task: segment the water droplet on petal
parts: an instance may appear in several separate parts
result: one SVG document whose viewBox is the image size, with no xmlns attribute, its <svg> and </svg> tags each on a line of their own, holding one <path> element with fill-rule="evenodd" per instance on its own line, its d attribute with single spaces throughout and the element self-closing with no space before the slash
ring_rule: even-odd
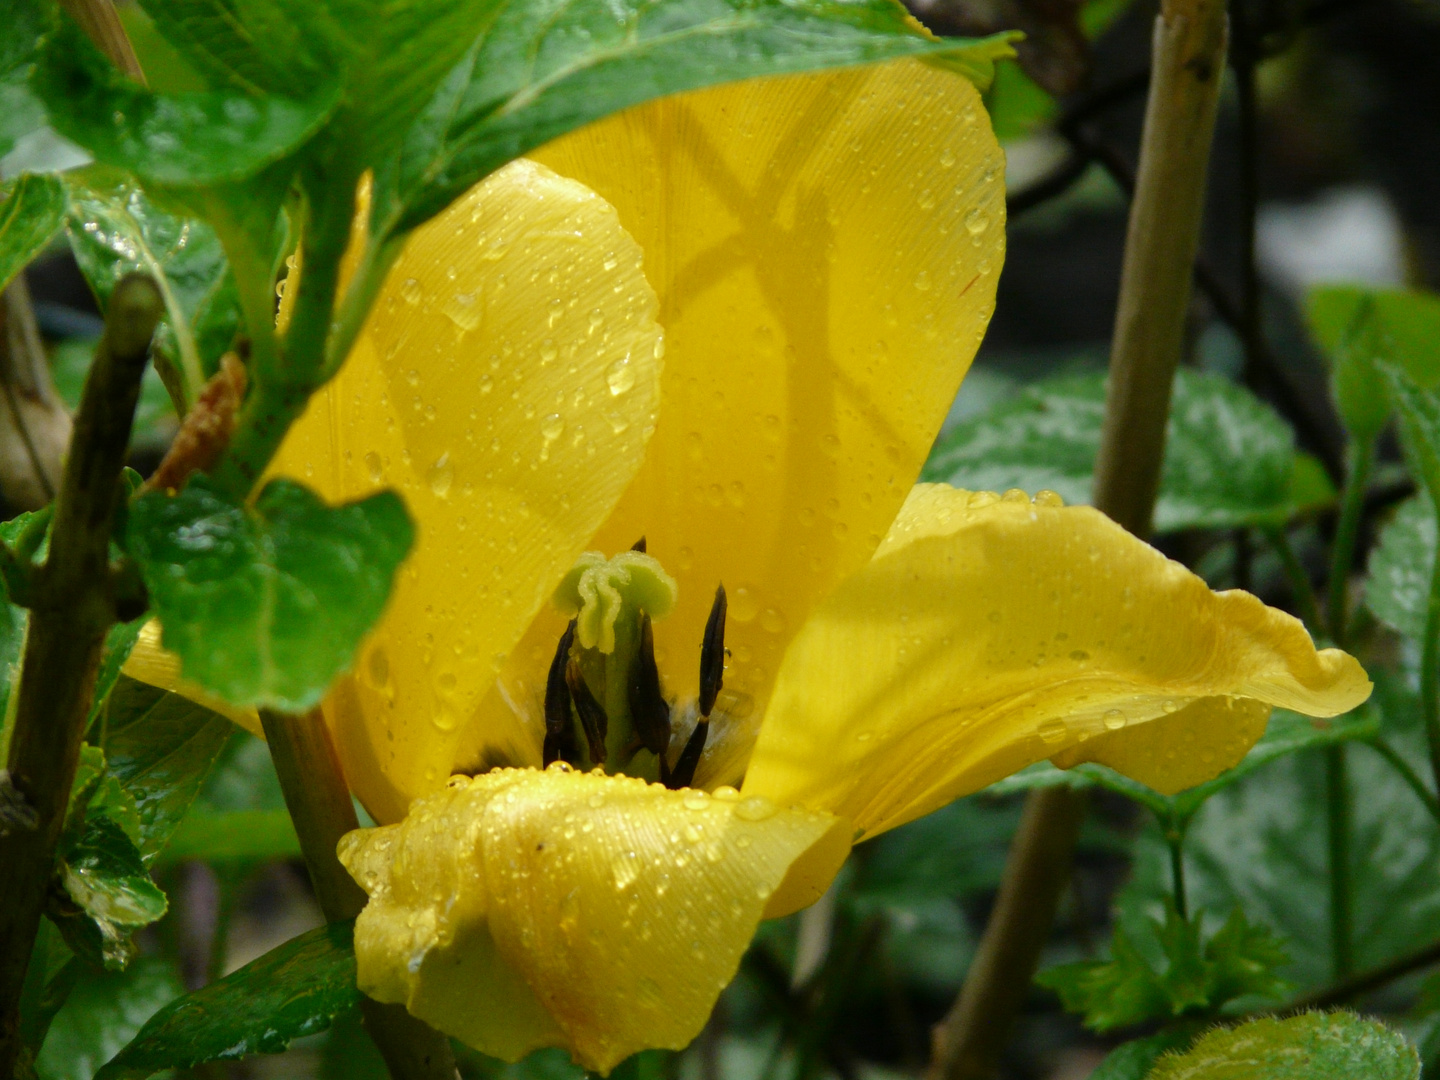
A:
<svg viewBox="0 0 1440 1080">
<path fill-rule="evenodd" d="M 765 797 L 759 796 L 754 796 L 744 799 L 736 805 L 734 812 L 735 817 L 745 821 L 756 822 L 766 820 L 774 816 L 777 811 L 775 804 Z"/>
<path fill-rule="evenodd" d="M 447 498 L 451 489 L 454 478 L 454 471 L 448 452 L 440 457 L 429 470 L 427 474 L 427 481 L 432 492 L 439 498 Z"/>
<path fill-rule="evenodd" d="M 612 396 L 620 396 L 627 392 L 634 386 L 635 374 L 628 354 L 610 365 L 607 371 L 606 380 Z"/>
<path fill-rule="evenodd" d="M 1127 723 L 1127 719 L 1124 713 L 1117 709 L 1112 709 L 1105 712 L 1103 716 L 1104 725 L 1107 730 L 1116 731 L 1124 728 Z"/>
</svg>

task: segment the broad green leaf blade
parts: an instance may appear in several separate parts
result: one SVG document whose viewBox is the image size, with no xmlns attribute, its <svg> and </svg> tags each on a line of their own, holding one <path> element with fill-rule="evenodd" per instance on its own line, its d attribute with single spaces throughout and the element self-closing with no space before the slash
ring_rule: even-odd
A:
<svg viewBox="0 0 1440 1080">
<path fill-rule="evenodd" d="M 0 289 L 4 288 L 12 278 L 39 254 L 64 225 L 68 204 L 64 186 L 54 176 L 26 174 L 17 179 L 0 202 Z"/>
<path fill-rule="evenodd" d="M 35 50 L 41 36 L 49 27 L 48 11 L 39 0 L 7 0 L 6 17 L 0 21 L 0 157 L 6 156 L 20 139 L 43 128 L 45 124 L 44 107 L 29 89 L 28 80 Z"/>
<path fill-rule="evenodd" d="M 413 527 L 398 495 L 386 491 L 344 506 L 328 507 L 303 486 L 283 479 L 269 482 L 252 508 L 232 501 L 199 475 L 177 496 L 156 492 L 139 498 L 130 509 L 127 546 L 140 565 L 153 606 L 163 626 L 163 643 L 180 657 L 184 676 L 232 703 L 301 711 L 317 703 L 333 678 L 351 665 L 356 647 L 383 610 L 395 572 L 412 544 Z"/>
<path fill-rule="evenodd" d="M 1381 533 L 1379 543 L 1370 556 L 1364 594 L 1367 607 L 1379 618 L 1406 637 L 1419 641 L 1424 634 L 1432 568 L 1435 562 L 1437 547 L 1436 514 L 1429 495 L 1419 494 L 1402 504 Z"/>
<path fill-rule="evenodd" d="M 1310 333 L 1331 361 L 1331 389 L 1344 424 L 1354 438 L 1368 442 L 1378 437 L 1389 417 L 1390 405 L 1375 363 L 1397 364 L 1422 386 L 1433 387 L 1440 381 L 1440 296 L 1411 290 L 1379 289 L 1350 285 L 1328 285 L 1311 290 L 1306 299 L 1306 317 Z"/>
<path fill-rule="evenodd" d="M 105 726 L 105 751 L 110 773 L 115 776 L 135 801 L 139 817 L 139 848 L 147 865 L 161 852 L 202 788 L 233 730 L 229 720 L 183 697 L 121 675 L 110 697 Z"/>
<path fill-rule="evenodd" d="M 302 853 L 289 812 L 282 810 L 247 810 L 222 813 L 192 813 L 179 823 L 161 857 L 161 863 L 169 864 L 189 859 L 212 861 L 267 861 L 296 858 Z"/>
<path fill-rule="evenodd" d="M 167 1005 L 150 1019 L 131 1042 L 96 1074 L 95 1080 L 140 1079 L 165 1068 L 187 1068 L 209 1061 L 238 1059 L 255 1053 L 278 1053 L 297 1038 L 325 1030 L 337 1016 L 355 1007 L 360 1001 L 353 948 L 353 922 L 323 926 L 291 940 L 230 975 Z"/>
<path fill-rule="evenodd" d="M 54 1019 L 36 1064 L 40 1080 L 91 1080 L 98 1068 L 128 1043 L 143 1024 L 156 1011 L 185 992 L 173 962 L 156 957 L 142 957 L 122 973 L 83 971 L 68 999 Z"/>
<path fill-rule="evenodd" d="M 1403 369 L 1395 365 L 1383 363 L 1379 366 L 1387 384 L 1391 400 L 1399 415 L 1405 453 L 1412 471 L 1430 493 L 1432 503 L 1440 499 L 1440 392 L 1423 387 Z"/>
<path fill-rule="evenodd" d="M 240 319 L 224 252 L 213 230 L 202 222 L 177 216 L 160 207 L 127 174 L 105 167 L 96 166 L 64 174 L 72 205 L 68 228 L 72 252 L 104 311 L 116 281 L 133 270 L 148 273 L 159 283 L 167 311 L 154 347 L 172 370 L 179 370 L 196 391 L 206 376 L 217 368 L 220 355 L 229 348 Z"/>
<path fill-rule="evenodd" d="M 1421 1071 L 1418 1054 L 1402 1035 L 1378 1023 L 1347 1013 L 1309 1013 L 1285 1019 L 1261 1018 L 1232 1029 L 1218 1029 L 1203 1036 L 1185 1054 L 1163 1058 L 1149 1075 L 1149 1080 L 1356 1080 L 1418 1080 Z"/>
<path fill-rule="evenodd" d="M 1279 416 L 1247 391 L 1220 377 L 1181 370 L 1177 374 L 1155 521 L 1156 532 L 1280 523 L 1299 510 L 1334 497 L 1327 483 L 1294 449 L 1294 434 Z M 1104 407 L 1105 376 L 1096 374 L 1047 379 L 941 436 L 921 477 L 973 490 L 1055 490 L 1069 503 L 1089 503 Z"/>
<path fill-rule="evenodd" d="M 62 851 L 57 862 L 57 877 L 65 898 L 52 897 L 47 913 L 60 929 L 71 949 L 110 971 L 124 968 L 133 954 L 130 933 L 162 917 L 168 907 L 165 895 L 151 880 L 133 841 L 117 819 L 95 807 L 86 817 L 81 837 Z"/>
<path fill-rule="evenodd" d="M 68 17 L 42 44 L 31 83 L 45 103 L 52 123 L 62 134 L 89 150 L 98 161 L 127 170 L 146 181 L 179 187 L 211 185 L 245 179 L 299 148 L 321 127 L 339 101 L 340 86 L 334 82 L 301 99 L 272 95 L 254 96 L 231 90 L 189 94 L 154 94 L 122 76 Z"/>
<path fill-rule="evenodd" d="M 127 623 L 115 623 L 107 633 L 103 648 L 91 706 L 86 723 L 87 732 L 91 730 L 106 708 L 110 693 L 120 676 L 120 672 L 136 641 L 146 618 L 142 617 Z"/>
<path fill-rule="evenodd" d="M 399 156 L 377 170 L 373 234 L 381 240 L 409 231 L 439 211 L 466 189 L 508 161 L 586 123 L 653 98 L 727 81 L 916 57 L 956 70 L 984 87 L 992 79 L 994 60 L 1014 54 L 1005 35 L 983 40 L 937 40 L 921 31 L 898 4 L 884 0 L 542 0 L 523 4 L 486 4 L 472 48 L 448 73 L 406 131 Z"/>
<path fill-rule="evenodd" d="M 314 3 L 277 0 L 140 0 L 140 6 L 152 19 L 156 30 L 213 86 L 230 88 L 255 95 L 268 92 L 297 94 L 317 88 L 326 81 L 324 41 L 306 17 L 307 10 L 321 7 Z"/>
</svg>

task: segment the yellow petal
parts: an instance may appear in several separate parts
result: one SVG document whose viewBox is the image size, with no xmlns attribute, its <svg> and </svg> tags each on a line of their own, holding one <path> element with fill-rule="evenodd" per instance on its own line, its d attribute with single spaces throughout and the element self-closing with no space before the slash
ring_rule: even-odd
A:
<svg viewBox="0 0 1440 1080">
<path fill-rule="evenodd" d="M 418 524 L 417 547 L 400 574 L 386 615 L 359 654 L 356 673 L 340 680 L 325 704 L 349 783 L 378 821 L 398 821 L 412 798 L 441 787 L 452 771 L 459 734 L 511 648 L 615 504 L 638 467 L 657 410 L 661 332 L 655 320 L 656 300 L 642 273 L 641 252 L 606 203 L 586 187 L 522 160 L 503 168 L 413 235 L 390 275 L 360 340 L 338 378 L 315 398 L 283 446 L 276 469 L 311 484 L 332 500 L 350 499 L 387 486 L 399 489 Z M 510 714 L 509 725 L 485 731 L 484 750 L 498 760 L 522 759 L 534 737 Z"/>
<path fill-rule="evenodd" d="M 1131 728 L 1105 732 L 1052 757 L 1053 764 L 1067 769 L 1083 762 L 1095 762 L 1109 766 L 1167 795 L 1205 782 L 1238 763 L 1264 733 L 1272 706 L 1263 701 L 1244 697 L 1210 697 L 1185 706 L 1174 713 Z"/>
<path fill-rule="evenodd" d="M 144 625 L 136 642 L 121 670 L 126 676 L 180 695 L 224 716 L 254 734 L 263 738 L 259 717 L 253 708 L 238 708 L 207 692 L 195 684 L 180 677 L 180 658 L 160 645 L 160 622 L 152 618 Z"/>
<path fill-rule="evenodd" d="M 645 251 L 647 272 L 659 295 L 667 348 L 659 425 L 640 476 L 592 546 L 611 555 L 646 535 L 649 551 L 680 581 L 679 607 L 654 629 L 667 691 L 693 697 L 698 679 L 698 647 L 717 582 L 728 589 L 730 662 L 720 711 L 733 722 L 718 724 L 697 780 L 709 786 L 738 779 L 783 651 L 815 602 L 867 561 L 909 491 L 989 320 L 1004 252 L 1003 158 L 975 88 L 963 79 L 910 61 L 853 70 L 751 81 L 659 100 L 585 128 L 541 149 L 539 159 L 603 194 Z M 510 671 L 510 698 L 532 696 L 564 624 L 548 616 L 517 653 L 531 669 Z"/>
<path fill-rule="evenodd" d="M 813 848 L 848 847 L 849 824 L 828 814 L 783 810 L 764 799 L 741 799 L 731 788 L 712 797 L 692 790 L 673 791 L 633 778 L 570 771 L 504 770 L 453 782 L 450 789 L 417 803 L 403 824 L 348 834 L 339 856 L 372 898 L 355 926 L 360 987 L 379 1000 L 405 1003 L 413 1014 L 481 1051 L 512 1061 L 540 1045 L 564 1045 L 581 1065 L 603 1074 L 637 1050 L 653 1047 L 681 1049 L 699 1032 L 792 864 Z"/>
<path fill-rule="evenodd" d="M 1026 766 L 1095 739 L 1104 760 L 1163 791 L 1209 778 L 1243 754 L 1262 731 L 1261 713 L 1274 705 L 1326 717 L 1353 708 L 1369 695 L 1370 683 L 1357 661 L 1339 650 L 1317 651 L 1299 621 L 1240 591 L 1214 593 L 1204 582 L 1089 507 L 1058 507 L 1058 500 L 968 493 L 940 485 L 919 485 L 874 558 L 819 607 L 787 652 L 743 791 L 844 815 L 871 835 L 910 820 Z M 1159 732 L 1146 726 L 1166 718 Z"/>
</svg>

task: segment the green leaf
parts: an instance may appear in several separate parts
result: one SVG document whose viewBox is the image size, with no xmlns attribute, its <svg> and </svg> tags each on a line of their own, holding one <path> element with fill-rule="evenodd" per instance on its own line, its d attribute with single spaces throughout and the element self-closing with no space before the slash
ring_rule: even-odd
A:
<svg viewBox="0 0 1440 1080">
<path fill-rule="evenodd" d="M 246 731 L 235 727 L 217 765 L 201 792 L 196 813 L 201 814 L 259 810 L 285 812 L 284 798 L 269 750 L 265 742 Z"/>
<path fill-rule="evenodd" d="M 140 564 L 153 606 L 163 625 L 163 643 L 180 657 L 185 677 L 232 703 L 300 711 L 316 704 L 333 678 L 351 664 L 356 646 L 382 612 L 394 575 L 413 540 L 413 527 L 398 495 L 387 491 L 344 506 L 330 507 L 301 485 L 284 479 L 270 482 L 251 508 L 223 495 L 199 475 L 176 497 L 157 492 L 139 498 L 129 511 L 128 548 Z"/>
<path fill-rule="evenodd" d="M 1170 903 L 1166 905 L 1164 921 L 1149 920 L 1146 944 L 1133 940 L 1122 925 L 1115 928 L 1110 961 L 1083 961 L 1051 968 L 1037 976 L 1036 983 L 1056 990 L 1067 1010 L 1085 1015 L 1086 1026 L 1101 1032 L 1192 1013 L 1213 1011 L 1236 997 L 1253 994 L 1276 998 L 1286 986 L 1273 972 L 1287 957 L 1275 936 L 1264 927 L 1250 925 L 1237 907 L 1218 932 L 1202 945 L 1201 915 L 1186 921 Z"/>
<path fill-rule="evenodd" d="M 155 94 L 122 76 L 73 22 L 66 17 L 41 47 L 32 81 L 56 129 L 91 152 L 98 161 L 128 170 L 145 181 L 178 187 L 210 185 L 244 179 L 299 148 L 319 129 L 338 103 L 340 86 L 333 83 L 300 100 L 275 95 L 257 96 L 231 90 L 186 94 Z"/>
<path fill-rule="evenodd" d="M 97 1073 L 94 1080 L 117 1080 L 146 1077 L 162 1069 L 191 1067 L 209 1061 L 238 1059 L 256 1053 L 276 1053 L 286 1048 L 294 1039 L 325 1030 L 335 1018 L 358 1005 L 361 995 L 357 988 L 352 923 L 326 925 L 287 942 L 239 970 L 166 1006 L 152 1017 L 129 1044 Z"/>
<path fill-rule="evenodd" d="M 1224 912 L 1240 906 L 1251 920 L 1271 928 L 1286 942 L 1291 961 L 1277 972 L 1304 993 L 1326 985 L 1333 979 L 1328 901 L 1329 863 L 1326 836 L 1326 769 L 1323 755 L 1310 749 L 1285 755 L 1213 793 L 1197 811 L 1186 829 L 1184 850 L 1188 900 L 1192 907 Z M 1345 748 L 1353 811 L 1350 876 L 1353 883 L 1355 969 L 1377 967 L 1435 938 L 1440 921 L 1440 883 L 1433 870 L 1440 862 L 1440 840 L 1429 812 L 1389 763 L 1361 742 Z M 1116 899 L 1118 920 L 1132 933 L 1140 933 L 1151 918 L 1161 916 L 1171 888 L 1170 851 L 1160 828 L 1150 823 L 1135 838 L 1131 879 Z M 1376 690 L 1369 707 L 1388 743 L 1418 772 L 1429 772 L 1428 748 L 1415 695 L 1402 679 L 1372 669 Z"/>
<path fill-rule="evenodd" d="M 140 630 L 149 617 L 143 616 L 128 623 L 115 623 L 107 632 L 93 695 L 92 704 L 86 722 L 86 730 L 89 731 L 104 712 L 112 689 L 120 676 L 121 670 L 139 636 Z"/>
<path fill-rule="evenodd" d="M 1285 1019 L 1263 1018 L 1229 1029 L 1218 1029 L 1201 1037 L 1186 1054 L 1163 1058 L 1149 1076 L 1149 1080 L 1354 1080 L 1418 1080 L 1421 1066 L 1416 1051 L 1403 1036 L 1376 1022 L 1347 1013 L 1309 1013 Z"/>
<path fill-rule="evenodd" d="M 239 315 L 225 254 L 213 230 L 202 222 L 177 216 L 158 205 L 125 174 L 106 167 L 94 166 L 64 174 L 72 207 L 67 231 L 76 260 L 104 311 L 115 283 L 128 272 L 143 271 L 158 281 L 167 311 L 154 348 L 171 370 L 180 370 L 194 391 L 217 366 L 220 356 L 230 345 Z"/>
<path fill-rule="evenodd" d="M 1367 442 L 1377 438 L 1389 417 L 1391 407 L 1375 363 L 1382 362 L 1402 366 L 1421 386 L 1434 387 L 1440 380 L 1440 297 L 1418 291 L 1370 288 L 1350 285 L 1329 285 L 1310 290 L 1306 300 L 1306 316 L 1311 335 L 1331 360 L 1331 389 L 1345 426 L 1354 438 Z"/>
<path fill-rule="evenodd" d="M 163 855 L 165 864 L 191 859 L 214 861 L 270 861 L 300 857 L 301 849 L 291 818 L 286 810 L 249 810 L 221 813 L 192 813 L 178 824 Z"/>
<path fill-rule="evenodd" d="M 40 1080 L 91 1080 L 98 1068 L 129 1042 L 147 1019 L 185 991 L 172 961 L 146 956 L 137 960 L 123 973 L 82 971 L 69 997 L 55 1017 L 36 1064 Z"/>
<path fill-rule="evenodd" d="M 609 114 L 656 97 L 728 81 L 825 68 L 851 66 L 907 56 L 922 57 L 988 86 L 996 59 L 1014 54 L 1005 35 L 983 40 L 937 40 L 921 33 L 899 5 L 885 0 L 597 0 L 542 0 L 524 4 L 486 4 L 485 16 L 470 23 L 481 31 L 468 53 L 446 74 L 406 131 L 398 156 L 376 170 L 374 233 L 378 241 L 412 230 L 494 169 L 551 139 Z"/>
<path fill-rule="evenodd" d="M 43 106 L 29 89 L 28 80 L 36 47 L 41 36 L 49 27 L 48 10 L 37 0 L 7 0 L 6 17 L 0 24 L 0 158 L 9 153 L 18 140 L 44 127 L 45 120 Z"/>
<path fill-rule="evenodd" d="M 10 280 L 40 253 L 64 225 L 68 204 L 64 186 L 53 176 L 28 174 L 18 178 L 9 188 L 0 204 L 0 289 L 4 288 Z"/>
<path fill-rule="evenodd" d="M 1167 1052 L 1187 1049 L 1194 1040 L 1197 1025 L 1192 1021 L 1172 1026 L 1154 1035 L 1124 1043 L 1109 1054 L 1090 1075 L 1088 1080 L 1144 1080 L 1157 1060 Z"/>
<path fill-rule="evenodd" d="M 1281 523 L 1302 508 L 1334 498 L 1324 477 L 1295 452 L 1293 432 L 1280 417 L 1246 390 L 1220 377 L 1182 370 L 1177 373 L 1155 522 L 1157 533 L 1194 528 L 1223 528 Z M 1104 411 L 1105 381 L 1101 373 L 1048 379 L 941 435 L 921 477 L 973 490 L 1055 490 L 1069 503 L 1089 503 Z"/>
<path fill-rule="evenodd" d="M 121 675 L 110 697 L 105 726 L 105 751 L 109 771 L 135 801 L 139 826 L 137 844 L 146 864 L 151 863 L 162 850 L 200 792 L 230 736 L 232 726 L 229 720 L 183 697 Z"/>
<path fill-rule="evenodd" d="M 1429 496 L 1423 493 L 1404 502 L 1381 532 L 1378 544 L 1370 556 L 1364 592 L 1366 606 L 1380 619 L 1406 637 L 1419 641 L 1424 634 L 1432 568 L 1435 562 L 1437 545 L 1436 512 Z"/>
<path fill-rule="evenodd" d="M 63 848 L 57 861 L 57 879 L 64 896 L 53 895 L 47 913 L 60 929 L 71 949 L 108 970 L 122 969 L 133 955 L 131 932 L 160 918 L 168 908 L 165 895 L 150 879 L 138 848 L 117 818 L 97 807 L 86 815 L 81 838 Z"/>
<path fill-rule="evenodd" d="M 1387 385 L 1391 401 L 1399 414 L 1403 446 L 1411 470 L 1427 489 L 1433 503 L 1440 499 L 1440 394 L 1421 385 L 1403 369 L 1395 365 L 1383 363 L 1378 365 Z"/>
</svg>

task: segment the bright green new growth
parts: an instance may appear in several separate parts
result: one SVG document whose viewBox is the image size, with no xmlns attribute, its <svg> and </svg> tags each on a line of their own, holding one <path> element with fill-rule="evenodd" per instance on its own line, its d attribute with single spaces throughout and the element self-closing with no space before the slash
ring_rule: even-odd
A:
<svg viewBox="0 0 1440 1080">
<path fill-rule="evenodd" d="M 1309 1013 L 1283 1020 L 1263 1018 L 1232 1029 L 1219 1029 L 1206 1034 L 1185 1054 L 1162 1059 L 1149 1074 L 1148 1080 L 1354 1080 L 1416 1080 L 1420 1074 L 1419 1054 L 1400 1034 L 1350 1013 Z"/>
</svg>

